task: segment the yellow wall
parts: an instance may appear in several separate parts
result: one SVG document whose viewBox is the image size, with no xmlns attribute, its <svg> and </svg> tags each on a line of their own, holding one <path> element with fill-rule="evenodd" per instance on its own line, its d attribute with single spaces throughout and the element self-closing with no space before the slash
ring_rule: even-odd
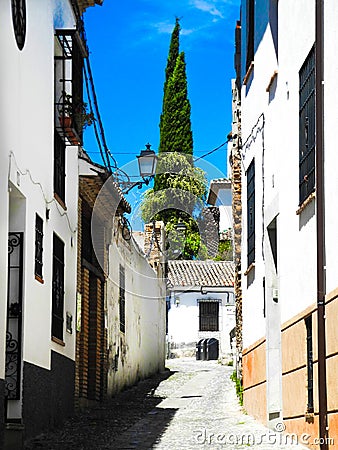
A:
<svg viewBox="0 0 338 450">
<path fill-rule="evenodd" d="M 266 422 L 266 348 L 265 341 L 261 339 L 261 341 L 243 351 L 243 406 L 248 413 L 264 423 Z"/>
<path fill-rule="evenodd" d="M 299 443 L 307 444 L 309 448 L 317 449 L 320 447 L 314 443 L 318 436 L 318 385 L 317 318 L 316 304 L 314 304 L 282 326 L 282 368 L 283 416 L 287 433 L 296 433 L 302 441 L 304 434 L 308 437 L 308 441 Z M 338 288 L 326 296 L 326 306 L 327 391 L 329 434 L 330 439 L 329 448 L 338 450 L 338 316 Z M 266 424 L 266 349 L 265 340 L 262 339 L 243 351 L 243 397 L 244 407 L 247 412 Z M 307 359 L 305 318 L 312 315 L 312 319 L 314 374 L 314 413 L 312 417 L 306 416 L 307 402 Z"/>
</svg>

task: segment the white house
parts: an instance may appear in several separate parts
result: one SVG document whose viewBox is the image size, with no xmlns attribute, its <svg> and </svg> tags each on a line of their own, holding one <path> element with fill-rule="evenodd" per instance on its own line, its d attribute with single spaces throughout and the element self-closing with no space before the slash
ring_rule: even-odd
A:
<svg viewBox="0 0 338 450">
<path fill-rule="evenodd" d="M 168 264 L 168 276 L 169 286 L 168 290 L 170 305 L 168 313 L 168 337 L 170 352 L 177 355 L 195 355 L 196 344 L 202 339 L 214 338 L 218 341 L 219 351 L 219 357 L 230 357 L 231 351 L 231 339 L 230 334 L 235 326 L 235 312 L 233 286 L 233 263 L 229 261 L 214 261 L 210 260 L 200 261 L 170 260 Z"/>
<path fill-rule="evenodd" d="M 0 82 L 0 203 L 2 207 L 0 236 L 0 447 L 6 430 L 6 445 L 21 449 L 21 439 L 38 433 L 45 428 L 58 424 L 73 411 L 74 391 L 76 288 L 78 178 L 78 145 L 81 141 L 82 130 L 78 128 L 76 139 L 71 138 L 59 117 L 66 98 L 59 100 L 63 91 L 82 102 L 82 60 L 86 53 L 80 29 L 82 7 L 92 4 L 65 0 L 46 1 L 41 0 L 1 1 L 0 8 L 1 65 Z"/>
<path fill-rule="evenodd" d="M 227 233 L 229 229 L 232 229 L 232 200 L 231 181 L 227 179 L 213 179 L 210 183 L 209 191 L 208 196 L 207 203 L 214 206 L 218 207 L 220 212 L 219 229 L 222 238 L 223 233 Z"/>
<path fill-rule="evenodd" d="M 142 251 L 135 240 L 129 223 L 125 216 L 131 209 L 114 178 L 104 167 L 91 161 L 83 150 L 80 155 L 79 242 L 78 257 L 78 297 L 76 375 L 76 396 L 80 405 L 86 405 L 92 401 L 98 401 L 157 372 L 164 370 L 165 358 L 166 314 L 164 267 L 159 263 L 154 269 L 149 263 L 149 256 Z M 154 231 L 163 229 L 163 223 L 157 222 Z M 154 234 L 151 229 L 149 239 Z"/>
<path fill-rule="evenodd" d="M 164 275 L 163 266 L 159 265 L 157 269 L 152 267 L 149 263 L 148 256 L 143 252 L 134 239 L 132 233 L 126 233 L 125 225 L 117 219 L 115 224 L 109 249 L 109 278 L 107 307 L 108 313 L 108 387 L 108 393 L 111 394 L 142 379 L 164 370 L 165 366 L 166 346 L 166 285 Z"/>
<path fill-rule="evenodd" d="M 242 148 L 242 226 L 243 354 L 243 371 L 244 405 L 247 411 L 271 426 L 283 420 L 287 432 L 310 435 L 309 446 L 319 436 L 323 439 L 320 448 L 327 448 L 328 438 L 338 440 L 338 396 L 336 386 L 338 357 L 336 317 L 337 313 L 337 216 L 333 201 L 338 192 L 336 137 L 336 124 L 338 120 L 336 77 L 338 66 L 336 54 L 338 6 L 335 0 L 263 1 L 242 0 L 241 5 L 241 64 L 236 67 L 241 86 Z"/>
</svg>

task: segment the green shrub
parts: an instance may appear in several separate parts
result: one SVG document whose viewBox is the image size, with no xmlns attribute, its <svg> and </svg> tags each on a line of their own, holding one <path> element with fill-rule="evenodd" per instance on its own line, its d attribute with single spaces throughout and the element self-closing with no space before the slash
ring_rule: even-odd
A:
<svg viewBox="0 0 338 450">
<path fill-rule="evenodd" d="M 243 387 L 240 379 L 238 378 L 237 377 L 236 371 L 234 371 L 231 375 L 231 380 L 235 383 L 236 387 L 236 393 L 238 397 L 240 405 L 243 406 Z"/>
</svg>

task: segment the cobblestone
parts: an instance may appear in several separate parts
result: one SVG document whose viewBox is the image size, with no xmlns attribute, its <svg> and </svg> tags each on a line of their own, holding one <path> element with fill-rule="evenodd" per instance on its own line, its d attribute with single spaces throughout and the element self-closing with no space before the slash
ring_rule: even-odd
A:
<svg viewBox="0 0 338 450">
<path fill-rule="evenodd" d="M 154 449 L 159 450 L 203 449 L 214 450 L 227 448 L 232 450 L 252 448 L 262 450 L 280 449 L 301 450 L 307 447 L 291 443 L 291 438 L 287 434 L 267 429 L 243 411 L 238 402 L 235 392 L 234 384 L 230 379 L 233 368 L 221 365 L 214 361 L 197 361 L 188 357 L 168 361 L 167 366 L 170 370 L 123 392 L 99 407 L 90 409 L 68 422 L 64 428 L 56 432 L 43 435 L 27 444 L 26 449 L 73 450 L 135 449 L 142 450 Z"/>
</svg>

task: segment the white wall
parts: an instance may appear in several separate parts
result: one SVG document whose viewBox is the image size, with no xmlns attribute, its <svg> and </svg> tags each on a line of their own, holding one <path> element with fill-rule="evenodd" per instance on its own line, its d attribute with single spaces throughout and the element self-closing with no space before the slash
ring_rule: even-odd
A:
<svg viewBox="0 0 338 450">
<path fill-rule="evenodd" d="M 69 310 L 75 320 L 76 278 L 76 262 L 77 254 L 76 243 L 78 182 L 77 155 L 77 147 L 66 147 L 66 211 L 56 201 L 53 196 L 54 114 L 54 36 L 52 3 L 41 0 L 27 0 L 27 30 L 25 46 L 22 51 L 17 48 L 13 32 L 10 2 L 0 2 L 0 50 L 2 57 L 0 79 L 0 180 L 0 202 L 3 207 L 3 213 L 1 218 L 0 239 L 1 257 L 0 261 L 2 282 L 0 282 L 0 377 L 4 378 L 4 343 L 6 308 L 6 291 L 7 239 L 8 231 L 17 231 L 19 227 L 24 233 L 23 345 L 23 359 L 44 368 L 50 369 L 51 349 L 75 360 L 75 327 L 72 335 L 64 330 L 64 347 L 51 341 L 52 242 L 54 231 L 65 242 L 65 298 L 64 317 Z M 37 212 L 44 221 L 43 284 L 37 281 L 34 276 L 35 215 Z M 24 214 L 18 217 L 17 210 L 18 196 L 24 205 Z M 46 208 L 50 209 L 50 219 L 46 220 Z M 11 193 L 8 192 L 8 177 L 11 183 Z"/>
<path fill-rule="evenodd" d="M 218 339 L 220 343 L 220 354 L 225 355 L 231 352 L 229 332 L 235 327 L 235 308 L 233 302 L 233 292 L 229 288 L 230 296 L 226 293 L 210 293 L 202 295 L 200 292 L 177 292 L 171 291 L 171 307 L 168 314 L 168 339 L 170 344 L 184 345 L 185 344 L 197 343 L 201 338 L 214 337 Z M 209 299 L 221 300 L 219 315 L 219 332 L 199 332 L 199 309 L 198 300 Z M 177 298 L 179 298 L 179 302 L 177 307 Z"/>
<path fill-rule="evenodd" d="M 164 369 L 165 359 L 165 329 L 166 323 L 165 286 L 164 282 L 151 267 L 133 240 L 125 241 L 115 229 L 109 251 L 109 273 L 107 303 L 108 325 L 109 366 L 108 381 L 108 392 L 113 393 L 125 386 L 131 385 L 137 381 Z M 119 318 L 119 267 L 120 263 L 125 269 L 126 289 L 125 293 L 126 309 L 126 328 L 125 333 L 120 331 Z M 117 370 L 114 370 L 114 357 L 118 353 L 118 363 Z"/>
<path fill-rule="evenodd" d="M 244 160 L 243 174 L 243 230 L 242 275 L 247 269 L 246 241 L 247 237 L 246 182 L 245 171 L 253 157 L 256 162 L 256 251 L 255 269 L 243 278 L 243 343 L 244 349 L 266 334 L 266 320 L 264 316 L 264 302 L 263 279 L 270 270 L 263 250 L 267 244 L 266 226 L 278 215 L 278 274 L 277 287 L 279 291 L 280 322 L 286 321 L 315 301 L 315 266 L 316 262 L 315 241 L 315 217 L 312 213 L 314 202 L 300 216 L 296 214 L 299 196 L 299 71 L 314 42 L 315 20 L 315 1 L 302 0 L 296 2 L 288 1 L 279 2 L 278 57 L 277 61 L 269 25 L 255 55 L 253 76 L 250 88 L 242 86 L 242 136 Z M 278 70 L 274 95 L 270 96 L 266 89 L 275 70 Z M 266 286 L 266 308 L 272 301 L 272 286 Z"/>
<path fill-rule="evenodd" d="M 324 48 L 325 55 L 324 62 L 324 77 L 325 81 L 324 88 L 324 114 L 325 120 L 324 124 L 325 142 L 325 199 L 326 203 L 325 216 L 326 248 L 326 264 L 327 268 L 326 273 L 326 288 L 328 293 L 337 288 L 338 284 L 338 261 L 337 257 L 338 251 L 338 238 L 337 240 L 338 217 L 335 203 L 338 193 L 338 185 L 337 168 L 338 160 L 336 143 L 337 139 L 338 107 L 338 96 L 336 84 L 337 83 L 338 63 L 336 55 L 336 44 L 338 41 L 338 31 L 337 27 L 338 17 L 338 5 L 336 1 L 332 0 L 325 1 L 324 13 L 325 17 L 324 24 L 325 35 Z"/>
</svg>

